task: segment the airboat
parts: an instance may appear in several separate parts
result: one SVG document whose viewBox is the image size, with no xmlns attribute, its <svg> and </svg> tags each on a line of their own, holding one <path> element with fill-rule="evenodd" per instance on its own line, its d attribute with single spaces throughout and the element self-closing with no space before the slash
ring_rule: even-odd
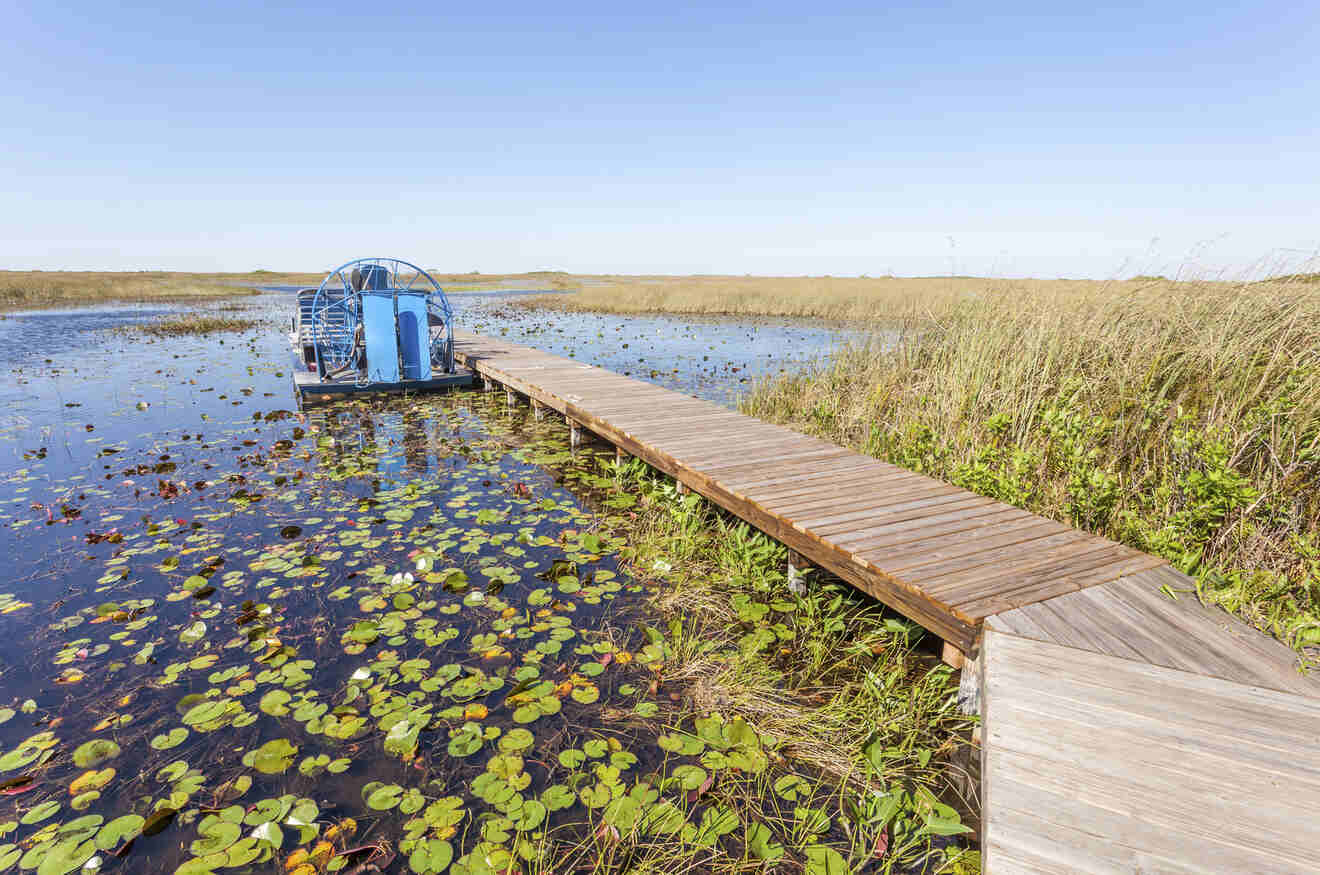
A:
<svg viewBox="0 0 1320 875">
<path fill-rule="evenodd" d="M 294 352 L 294 384 L 302 398 L 360 393 L 438 390 L 471 385 L 473 374 L 455 367 L 453 310 L 442 288 L 429 273 L 413 264 L 396 258 L 364 258 L 350 261 L 331 271 L 318 286 L 297 291 L 297 310 L 291 321 L 290 341 Z"/>
</svg>

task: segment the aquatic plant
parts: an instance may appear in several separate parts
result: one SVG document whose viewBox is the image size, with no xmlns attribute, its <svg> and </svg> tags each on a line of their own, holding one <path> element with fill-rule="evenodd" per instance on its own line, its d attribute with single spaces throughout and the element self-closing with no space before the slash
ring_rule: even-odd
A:
<svg viewBox="0 0 1320 875">
<path fill-rule="evenodd" d="M 260 324 L 258 320 L 247 318 L 201 313 L 188 313 L 159 320 L 132 324 L 124 330 L 156 337 L 201 336 L 218 333 L 238 333 L 252 330 Z"/>
</svg>

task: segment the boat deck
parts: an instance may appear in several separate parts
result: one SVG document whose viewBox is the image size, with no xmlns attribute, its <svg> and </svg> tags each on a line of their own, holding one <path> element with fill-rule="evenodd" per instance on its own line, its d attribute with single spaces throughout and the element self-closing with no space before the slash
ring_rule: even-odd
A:
<svg viewBox="0 0 1320 875">
<path fill-rule="evenodd" d="M 1312 871 L 1295 865 L 1320 846 L 1320 683 L 1298 671 L 1296 653 L 1230 616 L 1198 602 L 1193 581 L 1156 557 L 852 451 L 661 387 L 507 341 L 459 332 L 455 355 L 480 377 L 552 410 L 649 464 L 940 636 L 981 683 L 985 723 L 983 844 L 988 872 L 1224 871 L 1218 862 L 1232 860 L 1236 871 Z M 1205 844 L 1204 830 L 1146 829 L 1157 805 L 1224 827 L 1216 843 Z M 1151 769 L 1152 750 L 1172 763 L 1163 773 Z M 1238 841 L 1243 829 L 1267 838 Z M 1238 793 L 1235 776 L 1250 773 Z"/>
<path fill-rule="evenodd" d="M 302 396 L 337 396 L 363 393 L 374 394 L 394 392 L 423 392 L 471 386 L 474 377 L 469 373 L 449 374 L 426 380 L 405 380 L 397 382 L 361 382 L 356 373 L 350 372 L 331 379 L 321 380 L 314 371 L 295 370 L 293 376 L 295 386 Z"/>
</svg>

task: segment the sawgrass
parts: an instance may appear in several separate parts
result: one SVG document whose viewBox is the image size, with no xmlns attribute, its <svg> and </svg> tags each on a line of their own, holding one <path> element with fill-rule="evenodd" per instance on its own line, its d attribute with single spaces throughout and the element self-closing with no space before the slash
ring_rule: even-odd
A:
<svg viewBox="0 0 1320 875">
<path fill-rule="evenodd" d="M 0 309 L 13 310 L 87 305 L 114 302 L 167 302 L 211 299 L 255 294 L 255 290 L 237 285 L 242 279 L 231 280 L 211 275 L 156 272 L 102 272 L 0 271 Z"/>
<path fill-rule="evenodd" d="M 21 310 L 112 303 L 187 302 L 259 294 L 253 285 L 316 286 L 326 277 L 324 273 L 256 271 L 241 273 L 190 273 L 155 271 L 120 272 L 68 271 L 0 271 L 0 310 Z M 565 274 L 554 272 L 537 272 L 526 274 L 431 274 L 445 287 L 458 283 L 470 290 L 494 289 L 507 282 L 525 282 L 538 288 L 573 288 L 571 279 Z"/>
<path fill-rule="evenodd" d="M 527 306 L 550 309 L 620 313 L 668 313 L 718 315 L 768 315 L 890 322 L 924 317 L 934 319 L 967 299 L 999 299 L 1034 308 L 1050 301 L 1089 300 L 1150 295 L 1185 295 L 1205 288 L 1231 290 L 1239 286 L 1220 282 L 1180 282 L 1157 277 L 1142 277 L 1121 281 L 1006 279 L 963 277 L 900 278 L 691 276 L 687 277 L 601 277 L 577 277 L 579 291 L 572 295 L 532 297 Z"/>
<path fill-rule="evenodd" d="M 909 301 L 887 325 L 899 332 L 897 342 L 855 345 L 804 371 L 759 383 L 741 405 L 744 412 L 820 436 L 1162 556 L 1199 579 L 1201 594 L 1304 652 L 1320 656 L 1320 288 L 1309 278 L 1255 284 L 1143 282 L 1075 285 L 1017 284 L 1012 293 L 979 292 Z"/>
</svg>

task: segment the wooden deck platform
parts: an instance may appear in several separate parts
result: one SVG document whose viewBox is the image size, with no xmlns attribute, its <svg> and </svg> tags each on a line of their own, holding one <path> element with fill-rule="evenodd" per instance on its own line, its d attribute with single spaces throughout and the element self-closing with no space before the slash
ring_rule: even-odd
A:
<svg viewBox="0 0 1320 875">
<path fill-rule="evenodd" d="M 1162 792 L 1164 807 L 1183 807 L 1235 837 L 1242 822 L 1268 838 L 1234 844 L 1235 852 L 1217 859 L 1252 862 L 1251 871 L 1308 871 L 1293 866 L 1320 846 L 1320 727 L 1320 681 L 1299 673 L 1294 652 L 1195 598 L 1193 582 L 1159 558 L 831 444 L 661 387 L 503 340 L 459 333 L 455 354 L 478 375 L 565 417 L 665 473 L 936 634 L 971 661 L 966 671 L 981 679 L 986 735 L 983 777 L 986 787 L 983 842 L 988 872 L 1224 871 L 1195 830 L 1174 841 L 1133 825 L 1149 822 L 1147 807 Z M 1254 770 L 1243 801 L 1220 770 Z M 1158 747 L 1173 765 L 1164 773 L 1152 772 L 1148 761 Z M 1190 731 L 1208 710 L 1221 715 L 1210 731 Z M 1123 853 L 1096 856 L 1094 848 L 1125 841 Z M 1077 849 L 1074 855 L 1041 852 L 1056 843 Z M 1240 822 L 1242 805 L 1256 805 L 1254 818 Z M 1060 805 L 1076 780 L 1076 804 Z M 1255 740 L 1224 750 L 1224 738 Z M 1125 745 L 1150 746 L 1125 759 Z M 1308 727 L 1293 723 L 1311 714 Z"/>
</svg>

